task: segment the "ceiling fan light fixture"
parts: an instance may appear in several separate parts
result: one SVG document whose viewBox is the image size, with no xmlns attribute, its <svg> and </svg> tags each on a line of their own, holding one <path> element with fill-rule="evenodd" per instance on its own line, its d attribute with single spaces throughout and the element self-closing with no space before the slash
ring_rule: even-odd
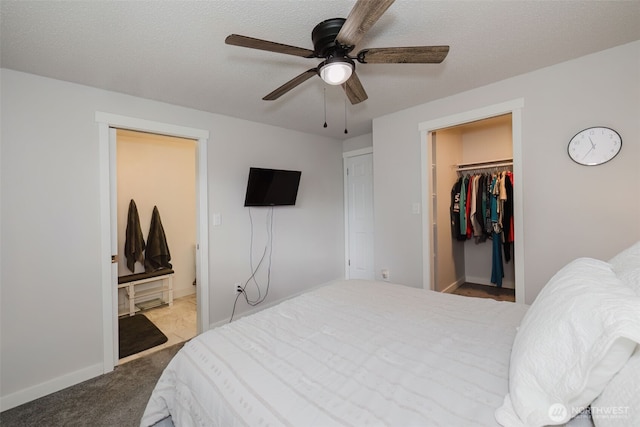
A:
<svg viewBox="0 0 640 427">
<path fill-rule="evenodd" d="M 346 82 L 351 77 L 354 67 L 355 67 L 353 62 L 347 58 L 334 57 L 328 59 L 321 64 L 319 68 L 319 74 L 323 81 L 331 85 L 340 85 Z"/>
</svg>

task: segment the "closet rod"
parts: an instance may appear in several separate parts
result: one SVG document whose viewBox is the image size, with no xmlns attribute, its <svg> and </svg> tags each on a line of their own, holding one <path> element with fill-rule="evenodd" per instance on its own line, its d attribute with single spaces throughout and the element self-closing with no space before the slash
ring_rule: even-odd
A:
<svg viewBox="0 0 640 427">
<path fill-rule="evenodd" d="M 454 165 L 457 169 L 459 171 L 478 169 L 488 169 L 496 167 L 509 166 L 513 166 L 513 159 L 509 158 L 510 159 L 503 159 L 492 161 L 472 163 Z"/>
</svg>

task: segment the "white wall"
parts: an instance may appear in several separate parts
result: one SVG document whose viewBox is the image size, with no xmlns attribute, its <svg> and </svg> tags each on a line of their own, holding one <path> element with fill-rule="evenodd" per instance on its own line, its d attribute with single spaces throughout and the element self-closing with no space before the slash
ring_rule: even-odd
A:
<svg viewBox="0 0 640 427">
<path fill-rule="evenodd" d="M 460 129 L 462 133 L 463 149 L 463 154 L 461 163 L 469 163 L 491 161 L 513 157 L 512 136 L 512 119 L 510 114 L 497 117 L 491 118 L 469 124 L 456 127 Z"/>
<path fill-rule="evenodd" d="M 375 119 L 373 123 L 374 168 L 374 197 L 376 221 L 376 271 L 389 267 L 394 281 L 422 288 L 421 216 L 411 214 L 412 204 L 421 201 L 420 123 L 520 98 L 525 99 L 522 114 L 522 142 L 523 176 L 515 179 L 522 179 L 524 207 L 524 269 L 527 303 L 531 303 L 547 281 L 560 267 L 576 257 L 585 256 L 607 259 L 640 238 L 640 198 L 630 196 L 636 194 L 640 177 L 640 82 L 640 41 L 597 53 Z M 595 125 L 604 125 L 616 129 L 623 137 L 623 150 L 612 162 L 596 167 L 586 167 L 575 164 L 567 155 L 567 142 L 578 130 Z"/>
<path fill-rule="evenodd" d="M 373 135 L 370 133 L 363 135 L 359 136 L 350 138 L 343 141 L 343 151 L 346 152 L 357 150 L 373 146 Z"/>
<path fill-rule="evenodd" d="M 173 297 L 178 298 L 196 293 L 193 283 L 196 276 L 195 256 L 196 234 L 196 141 L 187 139 L 125 130 L 117 130 L 117 198 L 118 244 L 120 259 L 118 266 L 118 276 L 134 274 L 128 269 L 124 249 L 130 200 L 135 200 L 145 243 L 148 238 L 153 207 L 157 206 L 171 255 L 171 263 L 175 272 L 173 280 Z M 125 288 L 119 291 L 119 305 L 128 310 Z M 159 281 L 142 285 L 137 290 L 159 287 Z M 136 261 L 134 273 L 145 272 L 144 265 Z M 156 298 L 160 295 L 151 295 L 139 301 Z"/>
<path fill-rule="evenodd" d="M 249 226 L 247 211 L 243 204 L 249 166 L 261 166 L 302 170 L 302 177 L 297 207 L 276 208 L 274 224 L 274 242 L 271 292 L 267 303 L 343 276 L 344 245 L 342 161 L 342 141 L 316 136 L 3 69 L 1 73 L 2 166 L 1 295 L 1 376 L 2 409 L 23 399 L 59 389 L 102 372 L 101 232 L 100 227 L 98 129 L 94 114 L 98 111 L 211 131 L 208 152 L 209 214 L 221 213 L 221 226 L 209 225 L 210 321 L 215 324 L 230 316 L 235 292 L 232 285 L 248 276 Z M 248 309 L 239 304 L 239 313 Z"/>
<path fill-rule="evenodd" d="M 435 146 L 435 157 L 431 159 L 435 165 L 436 174 L 434 190 L 436 197 L 436 213 L 431 215 L 436 219 L 437 229 L 435 245 L 435 251 L 437 255 L 435 260 L 434 289 L 439 292 L 448 288 L 452 290 L 464 282 L 465 268 L 465 253 L 464 244 L 453 239 L 452 234 L 450 207 L 451 203 L 451 188 L 458 178 L 456 170 L 451 166 L 461 162 L 463 155 L 463 138 L 461 130 L 456 128 L 436 132 L 432 146 Z"/>
<path fill-rule="evenodd" d="M 296 206 L 274 207 L 274 235 L 270 295 L 268 302 L 281 299 L 301 291 L 313 285 L 344 276 L 344 237 L 341 142 L 329 139 L 238 120 L 234 127 L 228 127 L 229 135 L 213 129 L 212 139 L 220 141 L 219 149 L 209 152 L 209 173 L 214 175 L 209 180 L 210 214 L 220 213 L 222 226 L 210 227 L 211 322 L 215 322 L 230 317 L 235 291 L 234 283 L 245 281 L 250 275 L 249 261 L 250 231 L 249 209 L 243 206 L 248 175 L 250 166 L 259 167 L 298 170 L 302 172 Z M 255 229 L 254 256 L 264 248 L 266 228 L 266 214 L 269 208 L 252 208 Z M 246 306 L 239 303 L 236 313 L 245 311 Z"/>
</svg>

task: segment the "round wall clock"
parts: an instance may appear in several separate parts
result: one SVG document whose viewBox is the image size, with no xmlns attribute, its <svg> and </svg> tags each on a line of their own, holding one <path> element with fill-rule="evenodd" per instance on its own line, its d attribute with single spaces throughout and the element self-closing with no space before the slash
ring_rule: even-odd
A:
<svg viewBox="0 0 640 427">
<path fill-rule="evenodd" d="M 581 131 L 572 137 L 568 145 L 568 154 L 572 160 L 581 165 L 593 166 L 602 164 L 611 160 L 620 152 L 622 144 L 622 138 L 615 130 L 605 127 L 591 127 Z"/>
</svg>

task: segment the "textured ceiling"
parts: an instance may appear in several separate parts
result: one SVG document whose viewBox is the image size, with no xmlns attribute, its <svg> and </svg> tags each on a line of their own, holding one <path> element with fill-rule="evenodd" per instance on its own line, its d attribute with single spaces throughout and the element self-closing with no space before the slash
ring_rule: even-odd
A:
<svg viewBox="0 0 640 427">
<path fill-rule="evenodd" d="M 315 76 L 275 101 L 262 101 L 262 97 L 300 73 L 317 65 L 320 61 L 226 45 L 225 36 L 234 33 L 312 49 L 311 30 L 320 21 L 335 17 L 346 17 L 355 1 L 292 1 L 273 0 L 257 1 L 49 1 L 41 2 L 0 0 L 0 66 L 7 68 L 254 121 L 341 139 L 371 132 L 372 118 L 614 46 L 640 39 L 640 1 L 451 1 L 397 0 L 373 27 L 356 48 L 428 45 L 451 45 L 450 53 L 442 64 L 357 64 L 357 72 L 369 96 L 368 101 L 346 108 L 348 134 L 344 135 L 345 95 L 341 88 L 326 85 Z M 323 96 L 326 92 L 328 128 L 323 128 L 324 118 Z"/>
</svg>

